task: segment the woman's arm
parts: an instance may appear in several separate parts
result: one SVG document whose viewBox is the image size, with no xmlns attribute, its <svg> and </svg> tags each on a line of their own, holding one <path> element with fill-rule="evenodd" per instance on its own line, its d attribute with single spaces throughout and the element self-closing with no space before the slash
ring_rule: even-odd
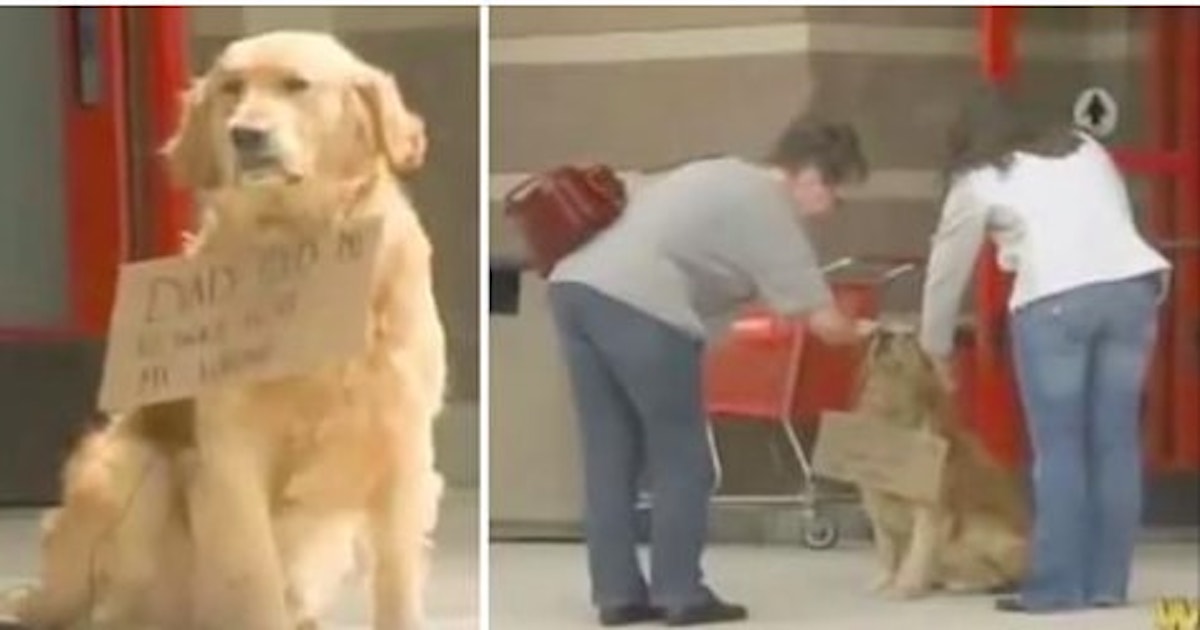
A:
<svg viewBox="0 0 1200 630">
<path fill-rule="evenodd" d="M 922 348 L 933 357 L 944 359 L 951 355 L 961 302 L 974 270 L 976 261 L 985 236 L 988 216 L 986 205 L 972 186 L 972 179 L 963 179 L 953 185 L 944 201 L 938 226 L 932 240 L 932 249 L 928 261 L 922 301 L 920 339 Z"/>
</svg>

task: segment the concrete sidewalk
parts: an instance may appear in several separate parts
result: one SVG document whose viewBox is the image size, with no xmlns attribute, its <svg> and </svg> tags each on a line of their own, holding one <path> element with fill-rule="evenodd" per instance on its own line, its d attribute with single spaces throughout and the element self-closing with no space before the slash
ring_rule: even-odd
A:
<svg viewBox="0 0 1200 630">
<path fill-rule="evenodd" d="M 873 575 L 873 555 L 867 543 L 849 541 L 830 551 L 811 551 L 795 547 L 730 545 L 716 546 L 707 555 L 706 568 L 712 584 L 721 596 L 749 606 L 751 621 L 720 627 L 808 630 L 1028 630 L 1056 628 L 1060 630 L 1155 630 L 1151 611 L 1155 598 L 1165 596 L 1196 597 L 1200 590 L 1200 544 L 1193 542 L 1149 542 L 1139 546 L 1135 570 L 1134 605 L 1129 608 L 1035 617 L 994 612 L 991 597 L 939 595 L 911 602 L 887 601 L 869 592 L 866 586 Z M 583 548 L 575 544 L 492 544 L 491 549 L 491 630 L 566 630 L 596 627 L 588 601 Z"/>
<path fill-rule="evenodd" d="M 431 618 L 430 630 L 475 630 L 479 628 L 478 495 L 472 492 L 450 492 L 445 499 L 436 544 L 432 579 L 430 585 L 428 608 Z M 35 573 L 38 560 L 36 544 L 40 513 L 32 510 L 1 510 L 0 515 L 0 589 L 29 583 Z M 370 610 L 366 581 L 358 580 L 347 585 L 323 627 L 332 630 L 356 630 L 370 628 Z"/>
</svg>

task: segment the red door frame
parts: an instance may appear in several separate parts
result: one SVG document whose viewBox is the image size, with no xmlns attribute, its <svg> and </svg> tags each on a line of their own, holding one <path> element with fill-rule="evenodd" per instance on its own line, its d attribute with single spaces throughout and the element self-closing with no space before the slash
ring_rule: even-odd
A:
<svg viewBox="0 0 1200 630">
<path fill-rule="evenodd" d="M 1178 198 L 1173 217 L 1175 224 L 1172 236 L 1181 244 L 1173 253 L 1174 346 L 1171 382 L 1173 430 L 1170 453 L 1164 453 L 1165 465 L 1173 469 L 1200 470 L 1200 245 L 1200 155 L 1200 63 L 1200 7 L 1175 8 L 1181 13 L 1178 82 L 1178 145 L 1176 152 L 1180 155 L 1181 169 L 1177 174 Z"/>
<path fill-rule="evenodd" d="M 977 263 L 975 300 L 976 326 L 973 373 L 975 390 L 973 414 L 983 442 L 1002 460 L 1011 464 L 1023 456 L 1021 424 L 1013 379 L 1005 349 L 1006 303 L 1011 286 L 1010 278 L 1001 272 L 995 262 L 995 248 L 989 241 Z M 1016 8 L 1007 7 L 982 7 L 980 13 L 980 49 L 981 71 L 987 81 L 1000 84 L 1010 80 L 1015 73 L 1015 48 Z"/>
<path fill-rule="evenodd" d="M 1149 394 L 1149 465 L 1156 470 L 1200 470 L 1200 312 L 1200 230 L 1200 85 L 1194 79 L 1200 75 L 1200 9 L 1195 7 L 1141 9 L 1153 12 L 1154 47 L 1147 89 L 1153 139 L 1151 149 L 1114 149 L 1114 157 L 1125 172 L 1161 178 L 1153 196 L 1149 229 L 1157 240 L 1176 241 L 1178 246 L 1169 248 L 1174 265 L 1172 290 Z M 1020 412 L 1009 362 L 1001 346 L 1006 318 L 1006 298 L 1011 284 L 998 269 L 991 249 L 980 258 L 975 299 L 978 334 L 974 362 L 976 376 L 975 414 L 982 438 L 997 455 L 1011 464 L 1023 457 Z M 1018 16 L 1016 7 L 989 6 L 980 9 L 981 72 L 990 81 L 1000 83 L 1010 80 L 1016 72 L 1014 47 Z M 1167 183 L 1174 183 L 1174 205 Z"/>
<path fill-rule="evenodd" d="M 131 9 L 144 12 L 148 46 L 147 55 L 149 84 L 148 91 L 150 124 L 155 149 L 164 146 L 178 124 L 182 102 L 181 93 L 189 85 L 187 13 L 186 7 L 155 6 Z M 152 227 L 154 255 L 161 256 L 178 253 L 182 249 L 183 234 L 190 226 L 192 216 L 190 198 L 187 191 L 173 186 L 157 150 L 149 153 L 155 163 L 148 171 L 148 202 L 155 211 L 155 222 Z"/>
<path fill-rule="evenodd" d="M 68 330 L 79 335 L 98 338 L 105 333 L 111 297 L 115 286 L 115 270 L 126 257 L 129 227 L 126 223 L 130 195 L 128 170 L 129 138 L 126 120 L 128 89 L 125 67 L 125 24 L 121 7 L 65 7 L 59 9 L 62 44 L 68 65 L 64 75 L 64 110 L 67 224 L 68 267 L 71 316 Z M 79 59 L 81 52 L 76 32 L 84 11 L 95 11 L 95 52 L 99 57 L 100 70 L 99 101 L 91 104 L 81 103 L 77 89 L 81 71 Z"/>
<path fill-rule="evenodd" d="M 148 50 L 141 53 L 147 57 L 150 88 L 148 114 L 155 144 L 162 146 L 178 118 L 179 93 L 187 84 L 185 8 L 179 7 L 59 7 L 59 40 L 65 61 L 62 75 L 64 174 L 69 311 L 65 321 L 45 326 L 0 328 L 0 341 L 35 341 L 43 339 L 103 337 L 107 331 L 117 272 L 128 253 L 130 227 L 128 221 L 132 185 L 129 175 L 130 136 L 126 118 L 131 97 L 126 69 L 127 11 L 143 11 L 146 17 Z M 191 215 L 185 194 L 171 187 L 161 166 L 148 170 L 148 201 L 155 210 L 154 242 L 157 255 L 178 251 L 180 235 Z M 84 103 L 79 89 L 81 74 L 79 24 L 84 11 L 89 11 L 93 30 L 88 38 L 100 70 L 96 101 Z"/>
</svg>

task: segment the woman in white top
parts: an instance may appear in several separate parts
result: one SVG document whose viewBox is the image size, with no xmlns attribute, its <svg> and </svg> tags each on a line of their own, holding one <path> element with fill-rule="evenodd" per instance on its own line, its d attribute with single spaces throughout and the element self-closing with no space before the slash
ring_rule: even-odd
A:
<svg viewBox="0 0 1200 630">
<path fill-rule="evenodd" d="M 1043 612 L 1125 604 L 1134 542 L 1141 511 L 1140 399 L 1156 336 L 1157 314 L 1169 265 L 1138 233 L 1123 179 L 1104 147 L 1084 133 L 1068 128 L 1039 128 L 1027 122 L 1010 95 L 992 87 L 973 95 L 951 129 L 947 193 L 933 243 L 923 295 L 922 344 L 947 375 L 955 321 L 979 251 L 988 235 L 997 245 L 999 266 L 1015 275 L 1009 303 L 1012 346 L 1026 424 L 1032 445 L 1035 517 L 1030 570 L 1017 596 L 998 600 L 998 610 Z"/>
</svg>

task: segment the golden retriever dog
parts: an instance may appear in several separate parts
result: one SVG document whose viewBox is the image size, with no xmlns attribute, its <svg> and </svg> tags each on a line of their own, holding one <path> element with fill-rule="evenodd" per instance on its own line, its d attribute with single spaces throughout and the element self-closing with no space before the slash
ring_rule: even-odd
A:
<svg viewBox="0 0 1200 630">
<path fill-rule="evenodd" d="M 179 181 L 196 192 L 204 207 L 204 222 L 187 249 L 191 254 L 266 244 L 279 239 L 317 235 L 358 217 L 381 216 L 384 228 L 372 285 L 367 349 L 359 355 L 312 372 L 274 380 L 218 386 L 190 400 L 156 405 L 111 418 L 76 449 L 66 466 L 62 506 L 46 520 L 39 584 L 8 597 L 20 621 L 33 628 L 204 630 L 289 630 L 315 627 L 325 605 L 360 558 L 368 565 L 376 630 L 405 630 L 421 626 L 430 534 L 435 525 L 442 483 L 434 464 L 433 425 L 442 405 L 446 370 L 444 333 L 433 294 L 430 242 L 397 178 L 422 166 L 426 144 L 423 120 L 406 107 L 392 77 L 360 60 L 329 35 L 276 31 L 232 43 L 187 93 L 180 127 L 165 149 L 167 163 Z"/>
<path fill-rule="evenodd" d="M 920 348 L 913 328 L 895 324 L 881 326 L 873 335 L 864 358 L 862 386 L 856 412 L 905 427 L 935 433 L 949 443 L 939 499 L 934 503 L 923 503 L 864 487 L 859 489 L 871 525 L 881 573 L 873 587 L 894 597 L 913 598 L 939 587 L 955 592 L 994 591 L 1012 587 L 1025 574 L 1030 516 L 1016 480 L 993 459 L 972 433 L 956 419 L 954 396 L 942 385 L 932 363 Z"/>
</svg>

